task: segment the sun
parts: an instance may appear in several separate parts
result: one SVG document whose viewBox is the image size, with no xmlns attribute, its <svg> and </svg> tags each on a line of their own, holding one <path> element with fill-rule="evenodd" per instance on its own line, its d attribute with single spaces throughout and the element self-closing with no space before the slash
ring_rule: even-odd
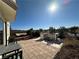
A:
<svg viewBox="0 0 79 59">
<path fill-rule="evenodd" d="M 48 6 L 50 7 L 48 8 L 50 12 L 56 12 L 58 7 L 56 3 L 54 3 Z"/>
</svg>

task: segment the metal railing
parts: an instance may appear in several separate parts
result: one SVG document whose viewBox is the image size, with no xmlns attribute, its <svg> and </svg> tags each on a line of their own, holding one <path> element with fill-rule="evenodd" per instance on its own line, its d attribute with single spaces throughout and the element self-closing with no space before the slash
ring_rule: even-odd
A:
<svg viewBox="0 0 79 59">
<path fill-rule="evenodd" d="M 13 42 L 14 43 L 10 43 L 6 46 L 2 45 L 1 47 L 0 45 L 0 59 L 23 59 L 22 54 L 22 50 L 20 45 Z"/>
<path fill-rule="evenodd" d="M 23 58 L 22 55 L 22 51 L 15 51 L 15 53 L 9 54 L 4 54 L 2 55 L 2 59 L 22 59 Z"/>
</svg>

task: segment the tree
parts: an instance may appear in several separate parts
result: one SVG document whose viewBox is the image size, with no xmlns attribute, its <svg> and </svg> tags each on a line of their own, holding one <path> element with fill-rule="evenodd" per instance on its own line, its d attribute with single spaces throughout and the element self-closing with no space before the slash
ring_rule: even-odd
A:
<svg viewBox="0 0 79 59">
<path fill-rule="evenodd" d="M 32 28 L 28 30 L 27 31 L 27 35 L 31 35 L 29 36 L 33 37 L 33 28 Z"/>
<path fill-rule="evenodd" d="M 38 30 L 34 30 L 33 33 L 33 37 L 39 37 L 40 35 L 40 31 Z"/>
<path fill-rule="evenodd" d="M 67 31 L 68 30 L 64 27 L 61 27 L 58 29 L 59 33 L 59 38 L 63 39 L 64 37 L 65 39 L 65 34 Z"/>
<path fill-rule="evenodd" d="M 55 29 L 53 27 L 49 27 L 49 32 L 51 33 L 55 33 Z"/>
<path fill-rule="evenodd" d="M 43 30 L 44 29 L 39 29 L 40 34 Z"/>
<path fill-rule="evenodd" d="M 72 26 L 74 27 L 69 28 L 69 32 L 76 35 L 77 31 L 76 33 L 77 29 L 79 29 L 79 27 L 75 26 Z"/>
<path fill-rule="evenodd" d="M 27 31 L 27 36 L 28 34 L 31 38 L 35 37 L 39 37 L 40 35 L 40 31 L 38 30 L 33 30 L 33 28 L 32 28 L 28 30 Z"/>
</svg>

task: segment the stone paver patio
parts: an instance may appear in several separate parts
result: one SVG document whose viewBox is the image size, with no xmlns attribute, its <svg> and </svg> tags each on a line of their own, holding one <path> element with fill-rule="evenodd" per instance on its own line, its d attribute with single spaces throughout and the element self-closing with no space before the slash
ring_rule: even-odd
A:
<svg viewBox="0 0 79 59">
<path fill-rule="evenodd" d="M 17 42 L 22 46 L 23 52 L 23 58 L 26 59 L 53 59 L 53 58 L 60 49 L 61 48 L 54 47 L 56 46 L 52 47 L 54 46 L 49 46 L 44 43 L 39 41 L 39 42 L 36 41 L 32 39 L 28 40 L 25 40 Z"/>
</svg>

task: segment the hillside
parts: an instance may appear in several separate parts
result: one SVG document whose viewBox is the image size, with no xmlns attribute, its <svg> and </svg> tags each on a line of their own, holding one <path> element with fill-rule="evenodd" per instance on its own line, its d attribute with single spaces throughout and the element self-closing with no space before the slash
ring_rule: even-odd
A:
<svg viewBox="0 0 79 59">
<path fill-rule="evenodd" d="M 63 46 L 59 52 L 58 52 L 54 58 L 55 59 L 79 59 L 79 41 L 77 40 L 69 40 L 65 41 Z"/>
</svg>

